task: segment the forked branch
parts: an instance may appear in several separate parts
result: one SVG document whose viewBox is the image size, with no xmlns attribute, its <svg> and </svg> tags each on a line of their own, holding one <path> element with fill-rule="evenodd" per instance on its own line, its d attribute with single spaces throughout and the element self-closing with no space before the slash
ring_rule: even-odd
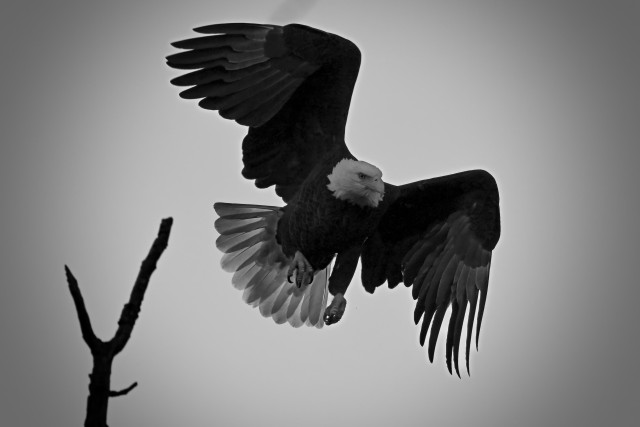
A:
<svg viewBox="0 0 640 427">
<path fill-rule="evenodd" d="M 93 369 L 90 375 L 89 394 L 87 402 L 87 413 L 85 421 L 85 427 L 106 427 L 107 411 L 109 398 L 125 395 L 138 385 L 136 382 L 121 391 L 110 391 L 110 378 L 113 359 L 125 346 L 129 340 L 134 326 L 139 314 L 142 302 L 152 274 L 155 270 L 159 259 L 167 247 L 170 233 L 173 222 L 172 218 L 162 219 L 158 234 L 147 256 L 142 263 L 139 273 L 133 287 L 129 300 L 124 306 L 118 322 L 118 327 L 113 338 L 105 343 L 95 336 L 77 280 L 66 265 L 65 272 L 70 292 L 74 302 L 80 325 L 82 336 L 91 351 L 93 358 Z"/>
</svg>

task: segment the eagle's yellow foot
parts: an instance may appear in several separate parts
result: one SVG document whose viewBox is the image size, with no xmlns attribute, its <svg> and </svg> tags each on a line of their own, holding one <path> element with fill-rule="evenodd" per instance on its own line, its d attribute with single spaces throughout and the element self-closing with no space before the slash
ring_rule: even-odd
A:
<svg viewBox="0 0 640 427">
<path fill-rule="evenodd" d="M 302 253 L 298 251 L 295 252 L 294 258 L 288 270 L 287 277 L 288 283 L 293 283 L 291 279 L 295 271 L 296 274 L 295 279 L 296 286 L 299 288 L 303 285 L 308 285 L 313 281 L 313 277 L 314 273 L 313 268 Z"/>
<path fill-rule="evenodd" d="M 330 304 L 326 309 L 324 315 L 324 321 L 326 325 L 330 325 L 338 322 L 342 317 L 346 308 L 346 300 L 342 293 L 337 293 Z"/>
</svg>

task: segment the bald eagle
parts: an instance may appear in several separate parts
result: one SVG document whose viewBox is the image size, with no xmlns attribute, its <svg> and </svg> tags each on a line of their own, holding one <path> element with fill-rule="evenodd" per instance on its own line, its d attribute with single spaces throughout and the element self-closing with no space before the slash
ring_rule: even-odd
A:
<svg viewBox="0 0 640 427">
<path fill-rule="evenodd" d="M 398 186 L 383 182 L 380 168 L 353 157 L 344 141 L 346 120 L 361 58 L 360 50 L 351 42 L 339 36 L 299 24 L 283 26 L 237 23 L 203 26 L 194 30 L 204 35 L 171 44 L 182 51 L 166 57 L 169 67 L 191 71 L 172 80 L 175 86 L 190 86 L 179 94 L 185 99 L 200 99 L 200 107 L 218 111 L 220 115 L 249 128 L 242 144 L 244 177 L 254 181 L 259 189 L 273 186 L 286 205 L 282 207 L 226 203 L 215 203 L 217 246 L 223 253 L 222 268 L 233 273 L 232 284 L 242 291 L 245 302 L 259 308 L 260 313 L 278 323 L 321 327 L 340 321 L 346 308 L 345 293 L 361 260 L 361 283 L 370 294 L 386 282 L 391 289 L 401 282 L 411 289 L 415 304 L 414 321 L 421 324 L 419 343 L 424 346 L 429 328 L 428 357 L 431 362 L 445 312 L 452 307 L 446 342 L 446 365 L 452 373 L 452 359 L 459 377 L 458 356 L 463 325 L 467 310 L 466 366 L 469 373 L 469 351 L 477 309 L 476 348 L 486 299 L 491 256 L 500 236 L 499 198 L 495 179 L 485 170 L 473 170 Z M 334 297 L 327 307 L 328 293 Z"/>
</svg>

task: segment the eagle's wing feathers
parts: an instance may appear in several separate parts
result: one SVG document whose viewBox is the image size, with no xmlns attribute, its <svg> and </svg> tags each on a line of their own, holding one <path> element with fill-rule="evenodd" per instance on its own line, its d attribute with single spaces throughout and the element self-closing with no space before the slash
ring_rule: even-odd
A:
<svg viewBox="0 0 640 427">
<path fill-rule="evenodd" d="M 302 82 L 320 66 L 306 59 L 294 56 L 286 45 L 283 35 L 283 27 L 269 25 L 247 24 L 218 24 L 195 29 L 197 32 L 216 35 L 190 39 L 172 44 L 175 48 L 190 49 L 167 57 L 169 66 L 180 69 L 199 69 L 171 81 L 177 86 L 194 86 L 180 93 L 184 99 L 196 99 L 203 98 L 199 105 L 205 109 L 219 110 L 222 117 L 234 120 L 243 125 L 255 127 L 261 126 L 274 116 Z"/>
<path fill-rule="evenodd" d="M 283 26 L 238 23 L 205 26 L 194 30 L 208 35 L 172 43 L 174 47 L 187 50 L 167 57 L 168 65 L 178 69 L 195 70 L 171 80 L 175 86 L 192 86 L 180 93 L 182 97 L 188 99 L 201 99 L 199 105 L 206 109 L 218 110 L 221 116 L 251 127 L 243 142 L 243 176 L 255 180 L 258 187 L 265 188 L 276 184 L 276 193 L 288 201 L 313 168 L 317 160 L 327 153 L 337 152 L 349 157 L 344 141 L 345 126 L 352 93 L 360 65 L 360 51 L 353 43 L 338 36 L 298 24 Z"/>
<path fill-rule="evenodd" d="M 469 304 L 466 346 L 466 365 L 469 372 L 469 353 L 474 320 L 477 311 L 476 346 L 487 294 L 491 255 L 500 234 L 500 224 L 497 187 L 492 176 L 484 171 L 469 171 L 458 174 L 418 182 L 394 188 L 389 192 L 394 197 L 375 234 L 366 241 L 362 255 L 362 282 L 370 293 L 387 280 L 391 288 L 401 281 L 412 288 L 412 295 L 416 301 L 414 320 L 417 325 L 423 319 L 419 338 L 421 346 L 425 343 L 428 330 L 432 329 L 428 344 L 429 359 L 433 361 L 435 347 L 444 316 L 450 305 L 452 309 L 446 339 L 447 365 L 451 373 L 452 355 L 456 371 L 459 375 L 458 360 L 459 346 L 466 313 Z"/>
</svg>

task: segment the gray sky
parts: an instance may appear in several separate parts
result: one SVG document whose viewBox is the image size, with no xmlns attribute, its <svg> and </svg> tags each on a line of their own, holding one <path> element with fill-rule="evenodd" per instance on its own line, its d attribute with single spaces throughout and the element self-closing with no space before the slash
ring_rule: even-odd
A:
<svg viewBox="0 0 640 427">
<path fill-rule="evenodd" d="M 541 1 L 318 1 L 286 10 L 279 1 L 5 2 L 1 19 L 3 149 L 0 162 L 2 209 L 0 273 L 0 426 L 82 425 L 91 363 L 64 279 L 63 264 L 68 264 L 78 279 L 98 336 L 109 339 L 162 217 L 175 217 L 171 240 L 150 285 L 132 339 L 114 364 L 113 389 L 140 382 L 130 395 L 110 401 L 109 425 L 212 426 L 280 425 L 285 426 L 365 425 L 510 426 L 624 426 L 633 424 L 640 395 L 637 336 L 637 242 L 639 106 L 639 8 L 635 2 Z M 339 325 L 319 330 L 277 326 L 244 303 L 219 265 L 212 204 L 216 201 L 281 205 L 273 190 L 259 190 L 241 177 L 241 141 L 246 129 L 178 98 L 178 91 L 167 82 L 178 73 L 165 67 L 164 57 L 172 52 L 169 42 L 193 36 L 191 27 L 230 21 L 265 22 L 272 18 L 280 25 L 295 20 L 339 34 L 355 42 L 364 54 L 346 133 L 351 152 L 381 168 L 387 182 L 399 184 L 473 168 L 486 168 L 496 177 L 501 193 L 503 236 L 494 252 L 489 294 L 479 351 L 472 354 L 472 377 L 451 377 L 445 369 L 443 341 L 437 348 L 435 364 L 428 364 L 412 320 L 413 304 L 408 289 L 380 289 L 372 296 L 365 293 L 357 277 L 349 289 L 347 313 Z"/>
</svg>

